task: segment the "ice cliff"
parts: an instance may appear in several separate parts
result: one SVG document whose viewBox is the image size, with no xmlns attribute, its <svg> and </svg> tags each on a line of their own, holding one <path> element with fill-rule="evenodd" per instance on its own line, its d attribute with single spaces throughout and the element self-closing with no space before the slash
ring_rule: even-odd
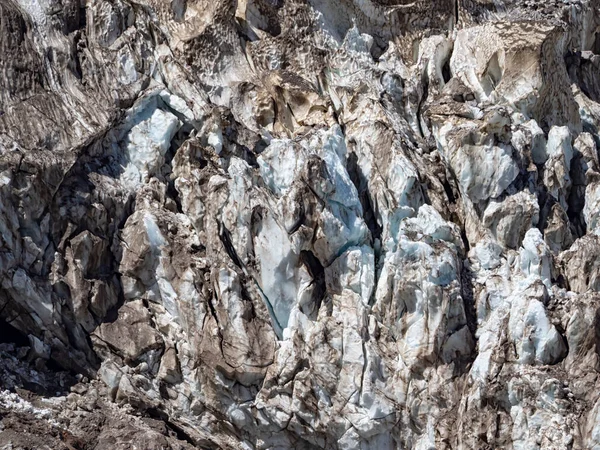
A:
<svg viewBox="0 0 600 450">
<path fill-rule="evenodd" d="M 600 449 L 600 0 L 0 0 L 0 449 L 382 449 Z"/>
</svg>

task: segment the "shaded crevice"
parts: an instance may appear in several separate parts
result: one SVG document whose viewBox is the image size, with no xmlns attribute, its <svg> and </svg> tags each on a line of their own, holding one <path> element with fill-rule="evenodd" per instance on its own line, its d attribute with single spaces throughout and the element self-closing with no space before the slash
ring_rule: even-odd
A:
<svg viewBox="0 0 600 450">
<path fill-rule="evenodd" d="M 300 228 L 306 221 L 306 217 L 304 213 L 303 212 L 293 224 L 287 232 L 290 236 L 300 229 Z"/>
<path fill-rule="evenodd" d="M 561 363 L 569 354 L 570 348 L 569 350 L 569 345 L 568 340 L 566 336 L 566 331 L 559 322 L 554 324 L 554 326 L 560 337 L 564 345 L 564 349 L 565 349 L 564 353 L 559 357 L 557 359 L 552 365 L 557 365 Z"/>
<path fill-rule="evenodd" d="M 81 33 L 77 33 L 74 38 L 73 46 L 74 50 L 72 55 L 72 59 L 69 61 L 69 65 L 73 74 L 80 82 L 83 78 L 83 74 L 80 57 L 81 48 L 85 47 L 85 43 Z"/>
<path fill-rule="evenodd" d="M 257 159 L 257 155 L 267 147 L 261 148 L 260 144 L 264 140 L 254 133 L 244 129 L 243 125 L 238 122 L 232 114 L 227 114 L 224 118 L 223 136 L 230 145 L 224 145 L 224 148 L 230 148 L 232 156 L 238 157 L 246 162 L 250 167 L 257 168 L 259 167 Z M 242 132 L 239 130 L 245 130 Z"/>
<path fill-rule="evenodd" d="M 600 65 L 597 55 L 591 56 L 586 52 L 568 52 L 564 59 L 566 68 L 571 82 L 577 85 L 588 98 L 596 102 L 600 102 L 600 81 L 597 75 Z M 598 42 L 598 34 L 596 40 Z"/>
<path fill-rule="evenodd" d="M 448 83 L 451 80 L 452 76 L 450 66 L 451 52 L 447 59 L 444 63 L 442 67 L 442 74 L 444 83 Z"/>
<path fill-rule="evenodd" d="M 118 288 L 117 293 L 117 302 L 112 308 L 108 310 L 104 318 L 102 318 L 102 323 L 110 323 L 115 322 L 118 318 L 118 312 L 121 307 L 125 304 L 125 299 L 122 286 L 120 274 L 116 277 L 118 283 L 116 287 Z M 117 265 L 116 273 L 118 273 L 118 267 Z"/>
<path fill-rule="evenodd" d="M 459 22 L 460 18 L 459 13 L 459 1 L 461 0 L 454 0 L 454 9 L 455 27 L 458 27 Z"/>
<path fill-rule="evenodd" d="M 464 264 L 461 273 L 461 291 L 468 328 L 472 335 L 475 336 L 477 329 L 477 317 L 475 308 L 475 304 L 473 284 L 473 274 Z"/>
<path fill-rule="evenodd" d="M 220 325 L 216 309 L 213 303 L 213 299 L 211 295 L 207 300 L 207 302 L 212 318 L 213 316 L 220 333 Z"/>
<path fill-rule="evenodd" d="M 166 167 L 170 169 L 168 172 L 163 174 L 164 176 L 166 187 L 166 196 L 174 202 L 177 213 L 184 213 L 179 193 L 175 186 L 175 178 L 171 177 L 172 169 L 172 162 L 179 149 L 190 137 L 192 131 L 191 126 L 184 125 L 177 133 L 171 141 L 171 145 L 165 155 L 165 163 L 163 167 Z"/>
<path fill-rule="evenodd" d="M 423 86 L 423 92 L 421 97 L 419 100 L 416 112 L 416 116 L 418 129 L 421 137 L 426 137 L 423 129 L 422 120 L 422 110 L 423 106 L 427 100 L 429 93 L 429 80 L 425 72 L 423 76 L 422 84 Z"/>
<path fill-rule="evenodd" d="M 583 206 L 585 203 L 585 190 L 583 194 L 583 199 L 578 194 L 576 188 L 579 186 L 573 186 L 569 194 L 568 207 L 566 212 L 569 222 L 571 230 L 575 238 L 579 238 L 587 234 L 587 225 L 583 213 Z"/>
<path fill-rule="evenodd" d="M 442 183 L 444 190 L 449 201 L 452 204 L 456 203 L 456 198 L 454 194 L 453 190 L 450 184 L 447 179 L 444 179 Z"/>
<path fill-rule="evenodd" d="M 305 266 L 313 279 L 312 283 L 313 289 L 311 304 L 314 305 L 313 310 L 310 315 L 316 314 L 320 309 L 323 300 L 326 294 L 326 290 L 325 271 L 323 266 L 317 257 L 313 253 L 312 251 L 304 250 L 300 254 L 300 260 Z"/>
<path fill-rule="evenodd" d="M 45 364 L 47 369 L 52 372 L 65 372 L 65 369 L 57 363 L 54 359 L 51 358 L 47 360 L 46 359 Z M 73 370 L 72 372 L 71 370 L 71 375 L 76 375 Z M 74 380 L 73 383 L 74 385 Z"/>
<path fill-rule="evenodd" d="M 246 285 L 247 280 L 244 280 L 244 282 L 240 284 L 240 297 L 244 302 L 246 306 L 244 309 L 243 317 L 246 321 L 250 322 L 257 318 L 257 315 L 253 301 Z"/>
<path fill-rule="evenodd" d="M 184 213 L 179 193 L 175 187 L 174 180 L 170 180 L 167 184 L 166 194 L 168 198 L 170 198 L 174 203 L 176 208 L 176 212 L 180 214 Z"/>
<path fill-rule="evenodd" d="M 461 232 L 461 238 L 463 242 L 464 248 L 465 246 L 465 251 L 467 254 L 470 250 L 470 245 L 464 226 L 464 224 L 461 224 L 460 228 L 461 228 L 460 234 Z"/>
<path fill-rule="evenodd" d="M 21 331 L 6 321 L 2 318 L 0 318 L 0 343 L 10 343 L 14 344 L 19 347 L 29 346 L 29 339 L 27 338 L 26 334 Z"/>
<path fill-rule="evenodd" d="M 600 55 L 600 32 L 596 32 L 595 34 L 594 32 L 593 44 L 591 50 L 594 54 Z"/>
<path fill-rule="evenodd" d="M 238 255 L 232 243 L 231 239 L 231 235 L 229 231 L 222 222 L 217 222 L 218 227 L 218 231 L 219 237 L 223 245 L 225 250 L 230 258 L 234 263 L 237 266 L 244 271 L 244 265 Z"/>
<path fill-rule="evenodd" d="M 553 205 L 558 202 L 551 196 L 546 187 L 543 183 L 539 183 L 537 187 L 538 196 L 537 194 L 539 210 L 539 218 L 538 222 L 537 227 L 543 235 L 548 223 L 552 209 Z M 539 170 L 543 175 L 543 167 Z M 540 176 L 541 180 L 544 177 Z"/>
<path fill-rule="evenodd" d="M 347 161 L 347 170 L 352 182 L 356 188 L 359 195 L 359 200 L 363 210 L 363 218 L 371 234 L 373 242 L 374 241 L 381 238 L 382 229 L 377 220 L 377 216 L 371 200 L 370 193 L 368 189 L 368 182 L 362 171 L 358 162 L 358 157 L 355 152 L 351 152 L 348 156 Z"/>
<path fill-rule="evenodd" d="M 159 409 L 155 408 L 149 408 L 144 411 L 151 418 L 156 419 L 163 422 L 172 433 L 181 441 L 189 443 L 197 448 L 214 450 L 217 447 L 207 446 L 202 444 L 198 442 L 185 432 L 182 428 L 171 421 L 169 415 L 165 412 Z"/>
<path fill-rule="evenodd" d="M 85 6 L 81 7 L 80 6 L 79 15 L 79 29 L 84 30 L 86 29 L 87 25 L 87 20 L 86 7 Z"/>
</svg>

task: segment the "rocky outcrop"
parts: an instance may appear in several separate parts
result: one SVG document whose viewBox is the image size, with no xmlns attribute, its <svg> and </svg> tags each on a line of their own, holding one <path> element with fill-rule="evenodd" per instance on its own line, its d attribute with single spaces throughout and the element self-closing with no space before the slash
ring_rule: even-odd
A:
<svg viewBox="0 0 600 450">
<path fill-rule="evenodd" d="M 569 449 L 600 448 L 598 332 L 600 166 L 598 153 L 600 116 L 600 3 L 595 0 L 532 1 L 244 0 L 135 0 L 0 0 L 0 385 L 0 447 L 5 448 L 200 448 L 451 449 L 458 448 Z"/>
</svg>

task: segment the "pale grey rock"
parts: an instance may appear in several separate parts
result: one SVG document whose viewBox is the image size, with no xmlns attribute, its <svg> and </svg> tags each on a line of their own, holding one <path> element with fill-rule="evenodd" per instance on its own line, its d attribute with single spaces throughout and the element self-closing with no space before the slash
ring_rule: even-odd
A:
<svg viewBox="0 0 600 450">
<path fill-rule="evenodd" d="M 537 225 L 539 218 L 539 206 L 535 196 L 524 191 L 522 191 L 512 196 L 509 196 L 500 201 L 492 200 L 485 209 L 482 222 L 484 226 L 490 230 L 492 234 L 500 244 L 506 247 L 515 249 L 519 246 L 528 230 Z"/>
</svg>

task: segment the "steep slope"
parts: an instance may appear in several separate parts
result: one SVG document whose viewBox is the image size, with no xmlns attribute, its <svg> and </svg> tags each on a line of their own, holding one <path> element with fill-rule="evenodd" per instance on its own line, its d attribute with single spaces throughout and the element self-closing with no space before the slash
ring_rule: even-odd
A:
<svg viewBox="0 0 600 450">
<path fill-rule="evenodd" d="M 311 449 L 600 449 L 599 311 L 600 269 L 600 2 L 596 0 L 529 1 L 473 0 L 239 0 L 0 0 L 0 342 L 0 384 L 0 444 L 14 448 L 134 448 Z M 33 423 L 29 437 L 22 435 L 23 423 Z"/>
</svg>

